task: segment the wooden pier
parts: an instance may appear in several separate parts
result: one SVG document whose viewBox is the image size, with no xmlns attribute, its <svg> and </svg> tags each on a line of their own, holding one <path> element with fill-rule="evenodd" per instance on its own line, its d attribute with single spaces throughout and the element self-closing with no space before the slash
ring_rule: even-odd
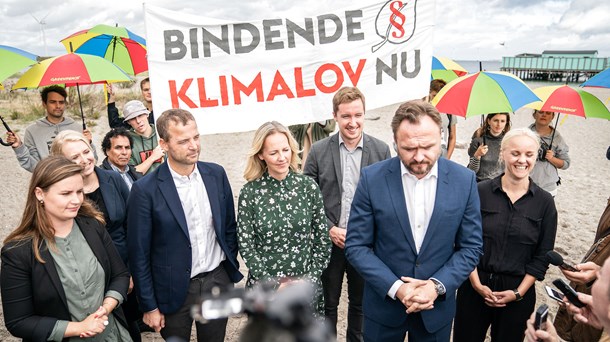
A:
<svg viewBox="0 0 610 342">
<path fill-rule="evenodd" d="M 514 57 L 503 57 L 501 70 L 512 73 L 524 80 L 537 80 L 561 82 L 572 82 L 579 83 L 610 67 L 610 58 L 603 58 L 597 57 L 597 50 L 575 51 L 550 51 L 545 51 L 541 54 L 521 54 Z"/>
</svg>

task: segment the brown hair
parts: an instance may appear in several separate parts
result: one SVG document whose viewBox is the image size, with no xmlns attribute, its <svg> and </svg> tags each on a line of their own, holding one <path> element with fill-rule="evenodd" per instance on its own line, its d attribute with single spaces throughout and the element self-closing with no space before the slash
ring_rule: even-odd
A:
<svg viewBox="0 0 610 342">
<path fill-rule="evenodd" d="M 183 109 L 170 109 L 163 112 L 160 117 L 156 120 L 157 132 L 158 136 L 165 141 L 168 142 L 170 138 L 169 133 L 169 127 L 170 121 L 177 125 L 179 122 L 183 125 L 187 125 L 189 121 L 195 121 L 194 116 L 189 112 Z"/>
<path fill-rule="evenodd" d="M 474 135 L 475 137 L 479 137 L 483 136 L 486 132 L 490 130 L 490 128 L 489 121 L 494 117 L 497 115 L 505 115 L 506 117 L 506 124 L 501 134 L 506 134 L 511 128 L 511 124 L 510 117 L 509 113 L 503 112 L 501 113 L 493 113 L 486 115 L 484 122 L 482 127 L 480 127 L 475 131 Z"/>
<path fill-rule="evenodd" d="M 430 91 L 434 91 L 438 93 L 447 83 L 447 82 L 442 79 L 433 79 L 430 83 Z"/>
<path fill-rule="evenodd" d="M 405 120 L 412 124 L 418 124 L 423 116 L 428 116 L 438 125 L 439 131 L 442 124 L 440 115 L 437 109 L 431 104 L 425 101 L 419 100 L 411 100 L 400 105 L 391 121 L 391 127 L 395 138 L 399 125 Z"/>
<path fill-rule="evenodd" d="M 283 133 L 287 138 L 292 154 L 290 162 L 290 169 L 295 172 L 297 171 L 300 160 L 298 153 L 298 144 L 287 127 L 276 121 L 272 121 L 265 123 L 258 128 L 256 132 L 250 149 L 247 156 L 248 156 L 246 168 L 244 172 L 244 178 L 248 181 L 259 179 L 263 175 L 267 168 L 266 163 L 257 156 L 262 152 L 265 140 L 269 136 L 276 133 Z"/>
<path fill-rule="evenodd" d="M 44 204 L 39 201 L 36 196 L 36 188 L 41 188 L 45 193 L 52 186 L 58 182 L 75 175 L 80 175 L 83 168 L 79 165 L 62 156 L 50 156 L 40 161 L 36 166 L 32 174 L 28 190 L 25 207 L 20 223 L 16 229 L 14 230 L 5 238 L 4 243 L 15 242 L 19 242 L 23 243 L 31 241 L 34 255 L 39 262 L 45 263 L 40 254 L 40 247 L 44 240 L 50 248 L 55 248 L 55 241 L 54 237 L 55 231 L 45 211 Z M 79 210 L 78 214 L 84 216 L 93 218 L 99 221 L 102 225 L 105 224 L 103 216 L 89 200 L 84 200 Z"/>
<path fill-rule="evenodd" d="M 363 105 L 363 109 L 365 109 L 365 98 L 362 92 L 356 87 L 343 87 L 337 91 L 333 97 L 332 101 L 333 107 L 333 114 L 337 114 L 339 105 L 346 103 L 350 103 L 356 100 L 360 99 Z"/>
</svg>

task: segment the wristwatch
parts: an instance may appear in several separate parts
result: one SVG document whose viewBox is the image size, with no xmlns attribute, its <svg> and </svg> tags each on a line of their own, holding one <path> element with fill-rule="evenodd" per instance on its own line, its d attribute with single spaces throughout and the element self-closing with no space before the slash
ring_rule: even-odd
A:
<svg viewBox="0 0 610 342">
<path fill-rule="evenodd" d="M 439 295 L 437 296 L 441 296 L 445 295 L 446 291 L 446 290 L 443 284 L 439 281 L 435 279 L 430 279 L 433 283 L 435 287 L 436 293 Z"/>
<path fill-rule="evenodd" d="M 513 291 L 516 297 L 516 300 L 514 301 L 521 301 L 523 298 L 519 292 L 519 290 L 518 289 L 514 289 Z"/>
</svg>

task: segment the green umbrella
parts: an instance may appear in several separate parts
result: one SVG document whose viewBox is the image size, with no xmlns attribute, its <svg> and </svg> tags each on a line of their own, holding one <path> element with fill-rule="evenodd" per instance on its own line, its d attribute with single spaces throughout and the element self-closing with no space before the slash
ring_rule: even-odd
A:
<svg viewBox="0 0 610 342">
<path fill-rule="evenodd" d="M 36 63 L 37 61 L 37 56 L 28 52 L 13 47 L 2 45 L 0 45 L 0 82 L 4 81 L 4 80 L 23 69 Z"/>
</svg>

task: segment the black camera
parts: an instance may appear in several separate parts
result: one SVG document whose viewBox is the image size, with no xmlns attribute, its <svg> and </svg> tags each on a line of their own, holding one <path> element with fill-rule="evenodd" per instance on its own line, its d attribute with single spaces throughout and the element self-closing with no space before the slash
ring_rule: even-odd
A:
<svg viewBox="0 0 610 342">
<path fill-rule="evenodd" d="M 545 141 L 541 140 L 541 143 L 538 152 L 538 156 L 537 160 L 542 161 L 546 160 L 546 154 L 547 152 L 550 148 L 549 143 L 548 145 Z"/>
<path fill-rule="evenodd" d="M 315 317 L 312 302 L 315 295 L 315 284 L 302 280 L 290 284 L 278 292 L 274 282 L 265 282 L 257 284 L 250 290 L 238 288 L 222 292 L 216 287 L 210 296 L 203 298 L 201 304 L 193 306 L 191 312 L 192 317 L 201 323 L 242 313 L 247 313 L 250 317 L 248 323 L 241 334 L 240 341 L 263 341 L 325 342 L 336 341 L 336 337 L 324 323 L 323 319 Z"/>
</svg>

